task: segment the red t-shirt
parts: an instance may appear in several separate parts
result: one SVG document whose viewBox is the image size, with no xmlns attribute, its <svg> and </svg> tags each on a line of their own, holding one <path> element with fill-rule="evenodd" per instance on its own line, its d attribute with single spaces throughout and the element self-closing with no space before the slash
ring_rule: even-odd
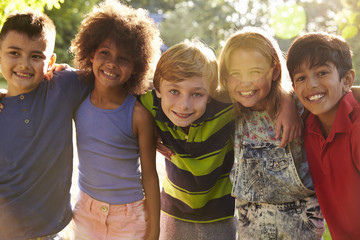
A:
<svg viewBox="0 0 360 240">
<path fill-rule="evenodd" d="M 311 113 L 306 120 L 306 126 L 304 130 L 304 142 L 310 169 L 316 193 L 324 216 L 333 239 L 360 239 L 360 104 L 354 99 L 353 95 L 350 91 L 342 98 L 329 136 L 325 140 L 322 134 L 319 119 Z"/>
</svg>

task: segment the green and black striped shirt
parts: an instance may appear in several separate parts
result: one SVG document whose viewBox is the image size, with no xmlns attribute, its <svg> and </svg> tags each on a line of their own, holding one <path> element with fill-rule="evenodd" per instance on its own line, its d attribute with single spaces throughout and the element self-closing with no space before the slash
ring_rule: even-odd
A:
<svg viewBox="0 0 360 240">
<path fill-rule="evenodd" d="M 234 120 L 232 104 L 224 103 L 211 99 L 203 116 L 199 119 L 192 123 L 187 134 L 181 127 L 176 126 L 166 117 L 161 108 L 161 99 L 157 98 L 154 89 L 141 96 L 140 100 L 145 107 L 150 111 L 154 118 L 161 137 L 164 144 L 171 149 L 175 153 L 170 160 L 166 160 L 166 174 L 161 195 L 161 210 L 165 213 L 173 217 L 184 221 L 204 223 L 217 221 L 233 217 L 234 215 L 234 198 L 230 196 L 232 187 L 229 176 L 233 163 L 234 159 L 233 143 L 232 139 L 234 132 Z"/>
</svg>

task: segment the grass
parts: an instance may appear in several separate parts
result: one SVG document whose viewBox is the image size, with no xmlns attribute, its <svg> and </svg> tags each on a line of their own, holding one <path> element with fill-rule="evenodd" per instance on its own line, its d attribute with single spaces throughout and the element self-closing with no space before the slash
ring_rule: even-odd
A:
<svg viewBox="0 0 360 240">
<path fill-rule="evenodd" d="M 328 229 L 327 224 L 324 226 L 326 227 L 325 231 L 323 235 L 323 240 L 331 240 L 332 239 L 330 233 Z"/>
</svg>

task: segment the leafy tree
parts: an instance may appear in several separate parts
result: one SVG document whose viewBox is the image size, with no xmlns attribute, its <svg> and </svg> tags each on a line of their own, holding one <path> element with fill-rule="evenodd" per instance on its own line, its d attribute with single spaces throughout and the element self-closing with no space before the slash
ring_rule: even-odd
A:
<svg viewBox="0 0 360 240">
<path fill-rule="evenodd" d="M 61 9 L 46 9 L 45 12 L 54 22 L 57 31 L 55 47 L 55 52 L 57 55 L 57 63 L 67 63 L 72 65 L 72 56 L 69 50 L 71 42 L 77 32 L 83 18 L 85 14 L 89 12 L 93 6 L 97 4 L 100 0 L 68 0 L 61 4 Z"/>
<path fill-rule="evenodd" d="M 7 15 L 15 11 L 23 11 L 27 9 L 27 8 L 36 9 L 40 11 L 44 11 L 44 8 L 47 7 L 48 9 L 52 9 L 53 7 L 58 8 L 60 8 L 60 3 L 64 3 L 64 0 L 30 0 L 32 1 L 26 0 L 2 0 L 0 3 L 0 26 L 2 26 L 5 20 Z"/>
<path fill-rule="evenodd" d="M 339 28 L 343 37 L 347 39 L 353 38 L 359 35 L 360 35 L 360 0 L 341 0 L 342 6 L 343 4 L 343 8 L 337 15 L 337 21 L 339 25 Z"/>
</svg>

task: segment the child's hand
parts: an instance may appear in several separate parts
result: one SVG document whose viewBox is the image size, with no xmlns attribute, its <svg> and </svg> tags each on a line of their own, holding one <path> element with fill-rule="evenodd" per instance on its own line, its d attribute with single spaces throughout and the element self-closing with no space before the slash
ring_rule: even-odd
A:
<svg viewBox="0 0 360 240">
<path fill-rule="evenodd" d="M 6 96 L 7 90 L 5 89 L 0 89 L 0 113 L 1 111 L 4 107 L 2 103 L 1 102 L 2 99 Z"/>
<path fill-rule="evenodd" d="M 295 139 L 301 136 L 302 130 L 302 123 L 295 102 L 291 96 L 284 96 L 284 97 L 281 103 L 280 110 L 278 117 L 276 121 L 276 136 L 277 140 L 281 135 L 281 139 L 279 147 L 284 147 L 288 143 L 292 142 Z"/>
<path fill-rule="evenodd" d="M 174 154 L 171 149 L 170 149 L 163 144 L 162 141 L 162 140 L 156 128 L 155 127 L 156 144 L 156 150 L 166 158 L 170 160 L 171 160 L 171 156 L 174 155 Z"/>
<path fill-rule="evenodd" d="M 52 68 L 48 70 L 48 71 L 44 76 L 47 80 L 51 80 L 51 79 L 53 76 L 53 72 L 56 71 L 62 71 L 62 70 L 70 68 L 71 67 L 67 64 L 54 64 Z"/>
</svg>

